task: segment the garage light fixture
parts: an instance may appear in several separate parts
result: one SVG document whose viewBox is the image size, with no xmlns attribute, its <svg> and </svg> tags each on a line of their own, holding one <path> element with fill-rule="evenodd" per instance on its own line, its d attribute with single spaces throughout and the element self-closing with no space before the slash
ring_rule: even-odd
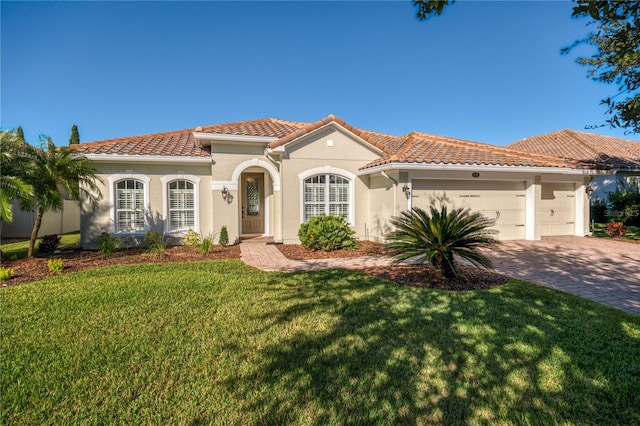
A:
<svg viewBox="0 0 640 426">
<path fill-rule="evenodd" d="M 480 174 L 479 172 L 473 172 L 472 175 L 472 177 L 477 178 L 481 175 Z"/>
<path fill-rule="evenodd" d="M 588 185 L 585 189 L 586 194 L 590 199 L 594 192 L 594 190 L 591 185 Z"/>
<path fill-rule="evenodd" d="M 411 191 L 407 183 L 406 182 L 402 188 L 402 190 L 408 200 L 411 196 Z"/>
</svg>

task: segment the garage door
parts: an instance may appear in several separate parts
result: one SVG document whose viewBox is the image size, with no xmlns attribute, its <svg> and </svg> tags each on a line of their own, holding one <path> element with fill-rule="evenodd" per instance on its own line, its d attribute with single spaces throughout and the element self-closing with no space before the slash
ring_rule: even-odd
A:
<svg viewBox="0 0 640 426">
<path fill-rule="evenodd" d="M 458 181 L 426 180 L 412 180 L 412 206 L 428 209 L 430 205 L 444 203 L 453 208 L 461 207 L 470 209 L 475 212 L 479 212 L 492 219 L 496 219 L 496 224 L 493 228 L 497 230 L 499 240 L 525 239 L 525 182 Z"/>
<path fill-rule="evenodd" d="M 575 189 L 574 184 L 558 183 L 542 183 L 541 188 L 541 200 L 539 204 L 538 213 L 540 218 L 541 232 L 541 236 L 564 235 L 574 235 L 575 231 Z"/>
</svg>

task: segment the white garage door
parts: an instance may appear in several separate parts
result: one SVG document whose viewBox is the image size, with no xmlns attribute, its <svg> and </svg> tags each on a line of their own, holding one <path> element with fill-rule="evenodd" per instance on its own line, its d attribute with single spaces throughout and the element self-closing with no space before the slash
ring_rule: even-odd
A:
<svg viewBox="0 0 640 426">
<path fill-rule="evenodd" d="M 540 220 L 542 236 L 565 235 L 574 235 L 575 231 L 575 189 L 574 184 L 560 183 L 542 183 L 541 188 L 541 200 L 539 204 L 538 213 Z"/>
<path fill-rule="evenodd" d="M 498 238 L 502 240 L 519 239 L 525 239 L 525 182 L 460 181 L 423 180 L 412 180 L 412 206 L 427 210 L 432 204 L 438 205 L 444 203 L 453 208 L 463 207 L 479 212 L 492 219 L 496 219 L 496 224 L 493 228 L 498 231 Z"/>
</svg>

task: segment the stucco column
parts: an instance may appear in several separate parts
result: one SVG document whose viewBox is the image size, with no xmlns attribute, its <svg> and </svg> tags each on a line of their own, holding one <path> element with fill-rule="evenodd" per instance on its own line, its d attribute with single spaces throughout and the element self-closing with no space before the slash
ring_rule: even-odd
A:
<svg viewBox="0 0 640 426">
<path fill-rule="evenodd" d="M 540 231 L 540 223 L 537 206 L 538 202 L 541 198 L 541 176 L 535 176 L 533 181 L 529 182 L 526 190 L 525 199 L 525 206 L 526 210 L 525 215 L 525 239 L 530 240 L 541 240 Z"/>
<path fill-rule="evenodd" d="M 575 230 L 574 234 L 577 236 L 584 236 L 589 234 L 590 208 L 590 201 L 586 194 L 586 189 L 589 183 L 589 178 L 585 178 L 582 185 L 576 185 L 575 200 Z"/>
</svg>

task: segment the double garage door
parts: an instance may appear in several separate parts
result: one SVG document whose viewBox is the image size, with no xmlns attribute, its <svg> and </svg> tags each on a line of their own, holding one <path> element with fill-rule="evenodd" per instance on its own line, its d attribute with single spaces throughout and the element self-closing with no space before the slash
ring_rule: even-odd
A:
<svg viewBox="0 0 640 426">
<path fill-rule="evenodd" d="M 497 237 L 502 240 L 525 239 L 526 209 L 525 182 L 511 181 L 466 181 L 418 180 L 412 181 L 412 206 L 427 209 L 433 204 L 445 204 L 452 208 L 462 207 L 496 220 L 494 227 L 498 232 Z M 574 235 L 575 197 L 573 184 L 542 183 L 542 199 L 537 202 L 537 212 L 540 219 L 540 235 Z"/>
</svg>

